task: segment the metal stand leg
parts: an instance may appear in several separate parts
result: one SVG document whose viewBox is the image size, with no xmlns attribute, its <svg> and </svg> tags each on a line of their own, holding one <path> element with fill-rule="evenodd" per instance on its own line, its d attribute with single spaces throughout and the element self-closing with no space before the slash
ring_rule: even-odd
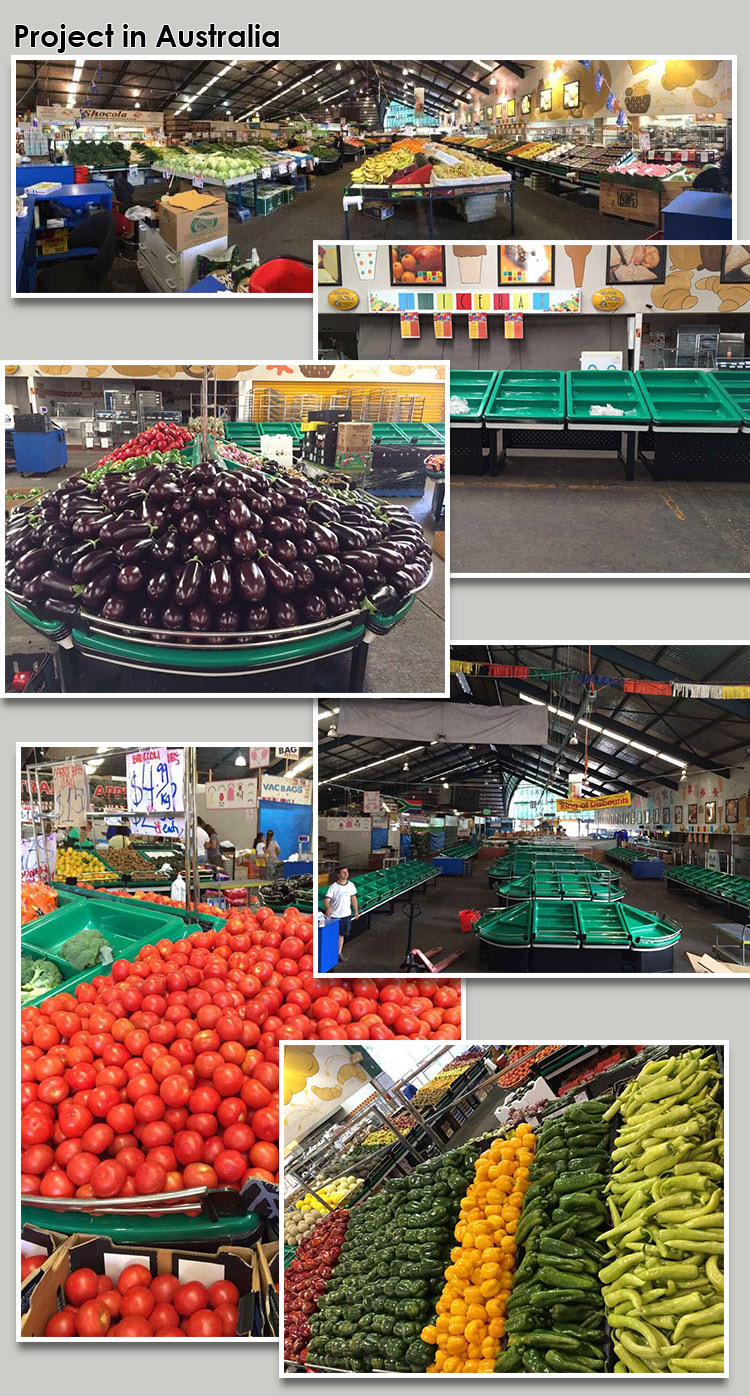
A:
<svg viewBox="0 0 750 1396">
<path fill-rule="evenodd" d="M 362 641 L 353 648 L 350 666 L 349 685 L 350 691 L 359 692 L 363 690 L 368 657 L 368 645 Z"/>
<path fill-rule="evenodd" d="M 427 199 L 427 211 L 428 229 L 430 237 L 434 236 L 433 200 L 428 192 Z"/>
<path fill-rule="evenodd" d="M 345 234 L 347 241 L 350 237 L 349 214 L 348 204 L 344 202 L 344 212 Z"/>
<path fill-rule="evenodd" d="M 489 472 L 491 476 L 496 476 L 500 474 L 505 467 L 506 459 L 506 453 L 503 442 L 503 429 L 497 429 L 495 433 L 495 453 L 494 458 L 490 457 Z"/>
<path fill-rule="evenodd" d="M 631 482 L 634 478 L 635 464 L 635 454 L 636 432 L 627 432 L 624 434 L 625 440 L 625 469 L 626 479 Z"/>
<path fill-rule="evenodd" d="M 56 666 L 62 692 L 75 692 L 80 691 L 80 669 L 78 652 L 72 644 L 58 644 L 56 656 Z"/>
</svg>

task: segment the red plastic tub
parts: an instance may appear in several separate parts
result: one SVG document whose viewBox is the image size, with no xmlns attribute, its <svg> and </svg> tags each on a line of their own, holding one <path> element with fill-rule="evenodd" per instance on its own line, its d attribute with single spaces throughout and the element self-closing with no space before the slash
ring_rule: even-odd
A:
<svg viewBox="0 0 750 1396">
<path fill-rule="evenodd" d="M 469 933 L 474 925 L 480 918 L 481 913 L 477 910 L 466 909 L 459 912 L 460 928 L 462 933 Z"/>
<path fill-rule="evenodd" d="M 292 258 L 277 258 L 265 263 L 252 272 L 248 280 L 249 291 L 253 293 L 302 293 L 311 294 L 313 290 L 313 266 Z"/>
</svg>

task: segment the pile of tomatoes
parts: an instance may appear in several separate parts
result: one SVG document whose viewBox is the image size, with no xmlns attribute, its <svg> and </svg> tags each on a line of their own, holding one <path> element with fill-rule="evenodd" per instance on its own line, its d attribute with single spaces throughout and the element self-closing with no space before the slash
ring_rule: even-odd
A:
<svg viewBox="0 0 750 1396">
<path fill-rule="evenodd" d="M 177 424 L 160 421 L 101 458 L 99 465 L 115 461 L 123 461 L 142 456 L 146 456 L 155 451 L 163 452 L 174 449 L 179 450 L 193 440 L 193 432 Z"/>
<path fill-rule="evenodd" d="M 451 981 L 317 980 L 312 976 L 313 919 L 291 907 L 280 917 L 267 908 L 232 911 L 221 930 L 196 931 L 176 942 L 165 939 L 139 949 L 134 960 L 119 959 L 104 973 L 21 1011 L 21 1192 L 26 1196 L 105 1199 L 171 1192 L 193 1187 L 242 1186 L 252 1177 L 278 1181 L 280 1040 L 431 1038 L 460 1038 L 460 990 Z"/>
<path fill-rule="evenodd" d="M 200 1281 L 192 1280 L 182 1283 L 170 1272 L 153 1276 L 146 1266 L 133 1262 L 122 1270 L 116 1283 L 108 1276 L 83 1267 L 72 1271 L 65 1284 L 65 1305 L 47 1321 L 44 1337 L 196 1337 L 236 1337 L 240 1294 L 238 1286 L 224 1278 L 207 1287 Z"/>
</svg>

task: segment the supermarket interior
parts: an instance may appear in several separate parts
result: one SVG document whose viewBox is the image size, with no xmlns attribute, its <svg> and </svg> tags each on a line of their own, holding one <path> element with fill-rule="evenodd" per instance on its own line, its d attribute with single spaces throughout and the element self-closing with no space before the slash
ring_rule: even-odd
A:
<svg viewBox="0 0 750 1396">
<path fill-rule="evenodd" d="M 279 1330 L 279 1040 L 347 1036 L 341 1025 L 354 1019 L 357 985 L 340 980 L 335 997 L 313 976 L 312 759 L 309 746 L 125 747 L 100 744 L 92 748 L 19 748 L 17 800 L 20 917 L 16 945 L 20 1006 L 20 1336 L 24 1338 L 275 1338 Z M 456 1040 L 461 1032 L 461 982 L 420 983 L 421 1001 L 399 1027 L 402 1039 Z M 393 982 L 370 980 L 366 1030 L 392 1038 Z"/>
<path fill-rule="evenodd" d="M 652 1043 L 512 1044 L 457 1042 L 440 1047 L 366 1041 L 355 1044 L 288 1045 L 283 1048 L 283 1373 L 290 1376 L 326 1373 L 719 1375 L 724 1373 L 724 1148 L 725 1044 Z"/>
<path fill-rule="evenodd" d="M 399 354 L 408 360 L 429 351 L 449 361 L 453 573 L 733 573 L 750 569 L 750 345 L 750 245 L 653 243 L 403 243 L 318 245 L 317 352 L 324 361 Z"/>
<path fill-rule="evenodd" d="M 734 64 L 732 59 L 461 59 L 168 61 L 88 58 L 16 61 L 16 291 L 22 294 L 311 293 L 310 230 L 327 237 L 373 236 L 386 219 L 391 235 L 451 236 L 457 225 L 481 224 L 480 236 L 616 237 L 631 222 L 646 236 L 704 240 L 732 236 L 732 133 Z"/>
<path fill-rule="evenodd" d="M 6 691 L 15 694 L 113 692 L 271 693 L 382 692 L 425 694 L 445 692 L 445 470 L 446 368 L 441 363 L 363 362 L 335 365 L 291 362 L 247 364 L 7 364 L 5 370 L 6 532 Z"/>
<path fill-rule="evenodd" d="M 750 971 L 750 652 L 746 646 L 451 646 L 450 701 L 348 701 L 320 704 L 318 732 L 318 970 L 322 973 L 440 972 L 469 975 L 735 974 Z"/>
</svg>

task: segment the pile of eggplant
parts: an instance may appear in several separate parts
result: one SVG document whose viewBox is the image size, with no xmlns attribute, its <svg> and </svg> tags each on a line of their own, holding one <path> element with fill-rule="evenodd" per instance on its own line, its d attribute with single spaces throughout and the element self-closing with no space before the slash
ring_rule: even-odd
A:
<svg viewBox="0 0 750 1396">
<path fill-rule="evenodd" d="M 428 579 L 432 549 L 404 506 L 384 508 L 363 496 L 287 475 L 275 462 L 262 461 L 262 468 L 231 469 L 207 459 L 196 465 L 148 465 L 127 479 L 106 475 L 94 484 L 74 475 L 51 494 L 11 512 L 6 531 L 6 587 L 38 616 L 71 622 L 82 614 L 149 630 L 150 638 L 173 643 L 226 643 L 247 635 L 313 625 L 363 608 L 389 616 Z"/>
<path fill-rule="evenodd" d="M 291 877 L 287 879 L 278 879 L 272 883 L 262 885 L 259 890 L 264 901 L 271 905 L 282 905 L 291 904 L 297 900 L 311 902 L 313 897 L 314 880 L 312 876 L 306 874 Z"/>
</svg>

